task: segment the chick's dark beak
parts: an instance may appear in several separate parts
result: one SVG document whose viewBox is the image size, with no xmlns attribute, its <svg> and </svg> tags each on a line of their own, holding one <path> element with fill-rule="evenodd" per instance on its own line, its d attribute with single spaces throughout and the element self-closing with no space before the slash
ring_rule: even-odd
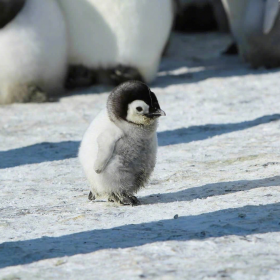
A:
<svg viewBox="0 0 280 280">
<path fill-rule="evenodd" d="M 166 116 L 166 114 L 163 110 L 159 109 L 156 110 L 152 112 L 147 113 L 149 114 L 146 114 L 144 115 L 150 118 L 154 118 L 162 116 Z"/>
</svg>

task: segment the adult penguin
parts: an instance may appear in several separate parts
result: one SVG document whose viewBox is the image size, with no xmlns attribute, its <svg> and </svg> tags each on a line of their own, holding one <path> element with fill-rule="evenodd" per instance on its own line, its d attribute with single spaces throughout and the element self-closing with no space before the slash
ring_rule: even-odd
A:
<svg viewBox="0 0 280 280">
<path fill-rule="evenodd" d="M 280 67 L 280 31 L 279 0 L 223 0 L 223 3 L 229 18 L 231 30 L 234 38 L 238 46 L 239 51 L 242 57 L 246 62 L 250 63 L 253 68 L 257 68 L 263 66 L 267 68 Z"/>
<path fill-rule="evenodd" d="M 84 67 L 93 70 L 98 70 L 95 73 L 98 79 L 109 78 L 109 81 L 118 84 L 130 79 L 142 80 L 148 83 L 154 80 L 156 75 L 163 50 L 168 38 L 171 29 L 173 18 L 173 4 L 171 0 L 81 0 L 57 0 L 61 6 L 67 22 L 69 38 L 69 63 L 74 71 L 78 70 L 76 66 L 80 66 L 81 74 L 87 76 L 88 73 Z M 75 85 L 75 74 L 74 72 L 73 79 Z M 89 73 L 88 78 L 92 77 Z"/>
<path fill-rule="evenodd" d="M 54 94 L 62 89 L 67 67 L 67 44 L 66 29 L 64 19 L 56 0 L 0 0 L 0 104 L 6 104 L 16 102 L 30 102 L 28 101 L 40 102 L 45 101 L 47 97 L 47 93 Z"/>
<path fill-rule="evenodd" d="M 206 32 L 218 30 L 222 32 L 228 32 L 229 28 L 226 14 L 222 4 L 221 0 L 173 0 L 176 4 L 176 11 L 175 24 L 174 29 L 181 32 Z"/>
</svg>

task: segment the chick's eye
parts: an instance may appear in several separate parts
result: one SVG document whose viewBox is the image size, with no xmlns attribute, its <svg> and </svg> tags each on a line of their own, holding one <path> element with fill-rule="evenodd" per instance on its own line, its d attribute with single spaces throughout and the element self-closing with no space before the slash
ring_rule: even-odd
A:
<svg viewBox="0 0 280 280">
<path fill-rule="evenodd" d="M 136 110 L 139 112 L 143 111 L 143 108 L 141 107 L 136 107 Z"/>
</svg>

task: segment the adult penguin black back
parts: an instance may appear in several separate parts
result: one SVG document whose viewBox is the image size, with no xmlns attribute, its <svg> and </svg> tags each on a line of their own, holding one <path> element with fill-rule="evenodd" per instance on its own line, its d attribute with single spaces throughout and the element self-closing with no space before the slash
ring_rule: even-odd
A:
<svg viewBox="0 0 280 280">
<path fill-rule="evenodd" d="M 22 9 L 26 1 L 27 0 L 0 0 L 0 29 L 7 25 L 7 24 L 15 18 Z"/>
</svg>

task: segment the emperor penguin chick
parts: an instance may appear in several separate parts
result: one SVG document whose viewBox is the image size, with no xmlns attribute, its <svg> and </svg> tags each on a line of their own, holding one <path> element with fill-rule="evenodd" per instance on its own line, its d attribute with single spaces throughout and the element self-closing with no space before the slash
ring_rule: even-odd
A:
<svg viewBox="0 0 280 280">
<path fill-rule="evenodd" d="M 127 205 L 138 205 L 139 201 L 134 195 L 148 180 L 155 166 L 157 149 L 157 136 L 156 131 L 159 117 L 166 115 L 160 108 L 158 101 L 155 95 L 146 84 L 138 81 L 128 81 L 115 88 L 108 97 L 107 108 L 100 112 L 90 125 L 83 138 L 79 151 L 79 158 L 83 168 L 91 186 L 91 191 L 88 198 L 93 200 L 97 197 L 106 197 L 109 201 Z"/>
</svg>

